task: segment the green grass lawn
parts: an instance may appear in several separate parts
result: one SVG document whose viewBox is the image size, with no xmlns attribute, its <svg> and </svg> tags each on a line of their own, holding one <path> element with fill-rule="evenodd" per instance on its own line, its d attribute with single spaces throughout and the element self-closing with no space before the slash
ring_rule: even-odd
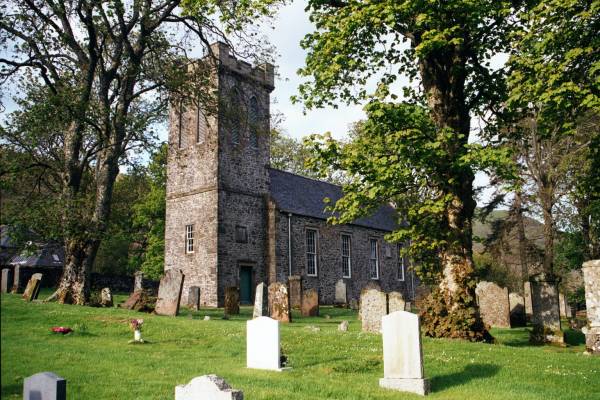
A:
<svg viewBox="0 0 600 400">
<path fill-rule="evenodd" d="M 246 399 L 408 399 L 421 397 L 378 388 L 378 380 L 383 374 L 381 339 L 379 335 L 362 333 L 354 311 L 323 307 L 320 318 L 300 318 L 294 313 L 295 323 L 282 325 L 282 347 L 292 369 L 284 372 L 257 371 L 245 369 L 245 321 L 251 317 L 251 307 L 242 307 L 242 314 L 222 321 L 222 310 L 203 310 L 191 313 L 184 309 L 178 318 L 149 315 L 115 308 L 107 309 L 40 303 L 25 303 L 19 295 L 1 295 L 1 399 L 21 399 L 23 378 L 41 371 L 52 371 L 67 379 L 68 399 L 174 399 L 174 386 L 186 383 L 193 377 L 211 373 L 222 376 L 235 388 L 243 390 Z M 425 375 L 431 379 L 431 399 L 600 399 L 600 358 L 583 355 L 583 336 L 577 332 L 567 332 L 567 340 L 574 345 L 566 348 L 528 346 L 526 328 L 492 331 L 500 344 L 493 345 L 424 338 Z M 128 326 L 130 318 L 144 318 L 143 337 L 151 343 L 141 345 L 127 344 L 133 335 Z M 75 333 L 64 336 L 50 332 L 50 327 L 59 325 L 75 328 Z M 350 332 L 339 332 L 336 327 L 344 318 L 350 321 Z M 211 315 L 211 321 L 202 321 L 205 315 Z M 318 326 L 321 331 L 314 331 L 310 326 Z M 323 318 L 328 313 L 332 319 Z"/>
</svg>

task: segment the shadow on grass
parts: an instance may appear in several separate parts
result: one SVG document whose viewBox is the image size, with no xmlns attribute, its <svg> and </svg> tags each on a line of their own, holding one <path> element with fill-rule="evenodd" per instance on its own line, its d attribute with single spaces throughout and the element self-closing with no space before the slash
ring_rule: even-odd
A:
<svg viewBox="0 0 600 400">
<path fill-rule="evenodd" d="M 572 346 L 576 346 L 580 345 L 585 344 L 585 336 L 582 332 L 577 330 L 568 329 L 564 331 L 564 335 L 565 343 Z"/>
<path fill-rule="evenodd" d="M 432 392 L 442 391 L 451 387 L 465 384 L 473 380 L 487 378 L 497 374 L 500 369 L 500 366 L 492 364 L 468 364 L 462 371 L 439 376 L 435 376 L 431 378 L 431 384 Z"/>
</svg>

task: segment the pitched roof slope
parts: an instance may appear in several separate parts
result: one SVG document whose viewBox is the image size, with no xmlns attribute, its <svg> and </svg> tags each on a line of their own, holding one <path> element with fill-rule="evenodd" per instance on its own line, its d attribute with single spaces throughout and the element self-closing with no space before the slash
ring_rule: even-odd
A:
<svg viewBox="0 0 600 400">
<path fill-rule="evenodd" d="M 333 204 L 343 196 L 342 187 L 276 169 L 269 168 L 270 184 L 270 192 L 278 208 L 282 211 L 300 215 L 322 219 L 326 219 L 334 214 L 325 210 L 326 205 L 323 201 L 324 198 L 329 198 Z M 371 215 L 355 220 L 352 224 L 385 231 L 392 231 L 397 229 L 395 209 L 389 205 L 383 205 Z"/>
</svg>

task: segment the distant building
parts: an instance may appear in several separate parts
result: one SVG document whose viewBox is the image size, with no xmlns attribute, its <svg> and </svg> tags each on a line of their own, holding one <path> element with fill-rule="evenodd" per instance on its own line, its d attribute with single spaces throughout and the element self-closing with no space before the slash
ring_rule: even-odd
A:
<svg viewBox="0 0 600 400">
<path fill-rule="evenodd" d="M 323 199 L 327 197 L 334 201 L 342 197 L 341 187 L 270 168 L 270 110 L 270 93 L 274 88 L 274 72 L 272 64 L 265 64 L 255 67 L 234 58 L 225 44 L 217 43 L 211 47 L 219 62 L 214 66 L 214 80 L 218 89 L 219 110 L 211 116 L 199 107 L 185 106 L 180 102 L 172 101 L 170 115 L 165 244 L 165 269 L 178 268 L 185 273 L 184 294 L 191 285 L 201 287 L 201 304 L 209 306 L 222 306 L 225 287 L 238 286 L 242 303 L 252 303 L 256 283 L 287 282 L 290 276 L 301 276 L 303 288 L 318 288 L 321 304 L 334 303 L 336 281 L 342 279 L 346 282 L 349 298 L 358 299 L 361 289 L 370 282 L 377 282 L 384 291 L 400 290 L 408 300 L 412 298 L 416 281 L 412 271 L 407 271 L 407 260 L 399 256 L 399 246 L 383 240 L 384 235 L 395 229 L 397 217 L 392 206 L 383 206 L 372 215 L 345 225 L 328 225 Z"/>
</svg>

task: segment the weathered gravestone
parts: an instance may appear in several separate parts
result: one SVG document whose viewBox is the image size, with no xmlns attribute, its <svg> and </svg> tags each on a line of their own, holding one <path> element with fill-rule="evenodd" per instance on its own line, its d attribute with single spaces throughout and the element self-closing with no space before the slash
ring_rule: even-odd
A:
<svg viewBox="0 0 600 400">
<path fill-rule="evenodd" d="M 335 286 L 335 297 L 334 304 L 338 306 L 346 306 L 348 305 L 347 294 L 347 287 L 346 283 L 343 279 L 339 279 L 341 280 L 338 280 Z"/>
<path fill-rule="evenodd" d="M 482 281 L 477 284 L 476 293 L 482 318 L 484 323 L 492 327 L 506 328 L 510 328 L 510 310 L 508 288 L 502 288 L 494 283 Z"/>
<path fill-rule="evenodd" d="M 247 368 L 281 371 L 280 334 L 279 321 L 273 319 L 268 317 L 257 317 L 259 318 L 247 321 Z"/>
<path fill-rule="evenodd" d="M 137 291 L 143 290 L 143 276 L 144 276 L 142 271 L 136 271 L 134 274 L 134 289 L 133 287 L 134 292 Z"/>
<path fill-rule="evenodd" d="M 289 290 L 290 305 L 292 309 L 300 309 L 302 304 L 302 281 L 300 276 L 293 275 L 288 278 Z"/>
<path fill-rule="evenodd" d="M 288 290 L 285 284 L 277 282 L 269 284 L 268 291 L 269 312 L 272 318 L 281 322 L 291 322 L 292 319 L 289 301 L 289 295 Z"/>
<path fill-rule="evenodd" d="M 401 293 L 396 291 L 395 291 L 388 293 L 387 298 L 388 296 L 388 313 L 392 313 L 398 311 L 405 311 L 405 307 L 406 303 Z"/>
<path fill-rule="evenodd" d="M 23 400 L 66 400 L 66 387 L 67 381 L 63 378 L 51 372 L 41 372 L 24 379 L 23 396 Z"/>
<path fill-rule="evenodd" d="M 253 318 L 264 316 L 268 316 L 268 294 L 265 283 L 261 282 L 256 286 L 255 295 L 255 300 L 253 314 Z"/>
<path fill-rule="evenodd" d="M 191 286 L 188 291 L 187 305 L 189 309 L 196 310 L 196 311 L 200 309 L 200 287 L 196 286 Z"/>
<path fill-rule="evenodd" d="M 559 292 L 559 309 L 560 317 L 563 318 L 570 318 L 570 307 L 564 295 L 564 294 Z"/>
<path fill-rule="evenodd" d="M 564 335 L 561 330 L 560 314 L 558 296 L 558 282 L 557 278 L 541 273 L 530 277 L 531 287 L 532 311 L 532 322 L 533 328 L 530 334 L 530 341 L 534 343 L 556 343 L 560 344 L 564 343 Z"/>
<path fill-rule="evenodd" d="M 338 325 L 338 330 L 344 332 L 348 331 L 349 326 L 349 322 L 345 320 Z"/>
<path fill-rule="evenodd" d="M 359 301 L 357 300 L 358 299 L 352 298 L 349 303 L 350 308 L 353 310 L 359 310 Z"/>
<path fill-rule="evenodd" d="M 509 293 L 510 315 L 510 321 L 512 327 L 521 326 L 525 326 L 526 322 L 525 308 L 524 303 L 524 297 L 517 293 Z"/>
<path fill-rule="evenodd" d="M 104 307 L 112 307 L 113 305 L 113 299 L 112 294 L 110 288 L 106 287 L 108 288 L 103 288 L 101 291 L 100 305 Z"/>
<path fill-rule="evenodd" d="M 362 326 L 362 330 L 366 332 L 372 332 L 379 333 L 381 329 L 381 318 L 387 314 L 387 303 L 386 294 L 381 291 L 378 286 L 374 284 L 370 284 L 361 291 L 360 304 L 360 315 Z"/>
<path fill-rule="evenodd" d="M 147 306 L 149 301 L 148 296 L 146 292 L 142 290 L 132 293 L 130 296 L 125 302 L 119 305 L 120 309 L 121 308 L 132 310 L 139 311 L 145 310 Z"/>
<path fill-rule="evenodd" d="M 20 266 L 16 265 L 13 269 L 13 285 L 11 290 L 12 291 L 10 292 L 15 294 L 20 292 L 21 288 L 21 281 Z"/>
<path fill-rule="evenodd" d="M 424 378 L 422 349 L 421 342 L 419 317 L 415 314 L 403 311 L 398 311 L 385 316 L 382 319 L 383 358 L 384 366 L 384 377 L 379 382 L 380 387 L 424 395 L 429 392 L 429 380 Z"/>
<path fill-rule="evenodd" d="M 531 283 L 528 281 L 524 283 L 524 300 L 525 312 L 527 321 L 531 321 L 533 313 L 532 308 L 531 287 Z"/>
<path fill-rule="evenodd" d="M 194 378 L 186 385 L 178 385 L 175 389 L 175 400 L 243 400 L 243 391 L 233 389 L 223 378 L 215 375 L 206 375 Z"/>
<path fill-rule="evenodd" d="M 22 296 L 26 301 L 31 301 L 37 299 L 39 292 L 42 277 L 42 273 L 34 273 L 31 277 Z"/>
<path fill-rule="evenodd" d="M 3 270 L 2 268 L 1 284 L 0 291 L 3 293 L 7 293 L 11 290 L 13 282 L 12 277 L 12 270 L 8 268 L 4 268 Z"/>
<path fill-rule="evenodd" d="M 175 316 L 178 314 L 180 301 L 184 280 L 184 275 L 180 270 L 174 269 L 169 269 L 161 279 L 160 282 L 155 310 L 156 314 L 160 315 Z"/>
<path fill-rule="evenodd" d="M 226 287 L 225 291 L 224 313 L 227 315 L 236 315 L 240 313 L 239 302 L 239 291 L 237 287 Z"/>
<path fill-rule="evenodd" d="M 319 316 L 319 299 L 318 290 L 315 288 L 303 291 L 302 300 L 301 312 L 302 316 Z"/>
<path fill-rule="evenodd" d="M 586 343 L 586 350 L 592 354 L 600 355 L 600 260 L 592 260 L 584 263 L 582 268 L 584 279 L 585 294 L 587 314 L 588 326 L 585 331 Z"/>
</svg>

